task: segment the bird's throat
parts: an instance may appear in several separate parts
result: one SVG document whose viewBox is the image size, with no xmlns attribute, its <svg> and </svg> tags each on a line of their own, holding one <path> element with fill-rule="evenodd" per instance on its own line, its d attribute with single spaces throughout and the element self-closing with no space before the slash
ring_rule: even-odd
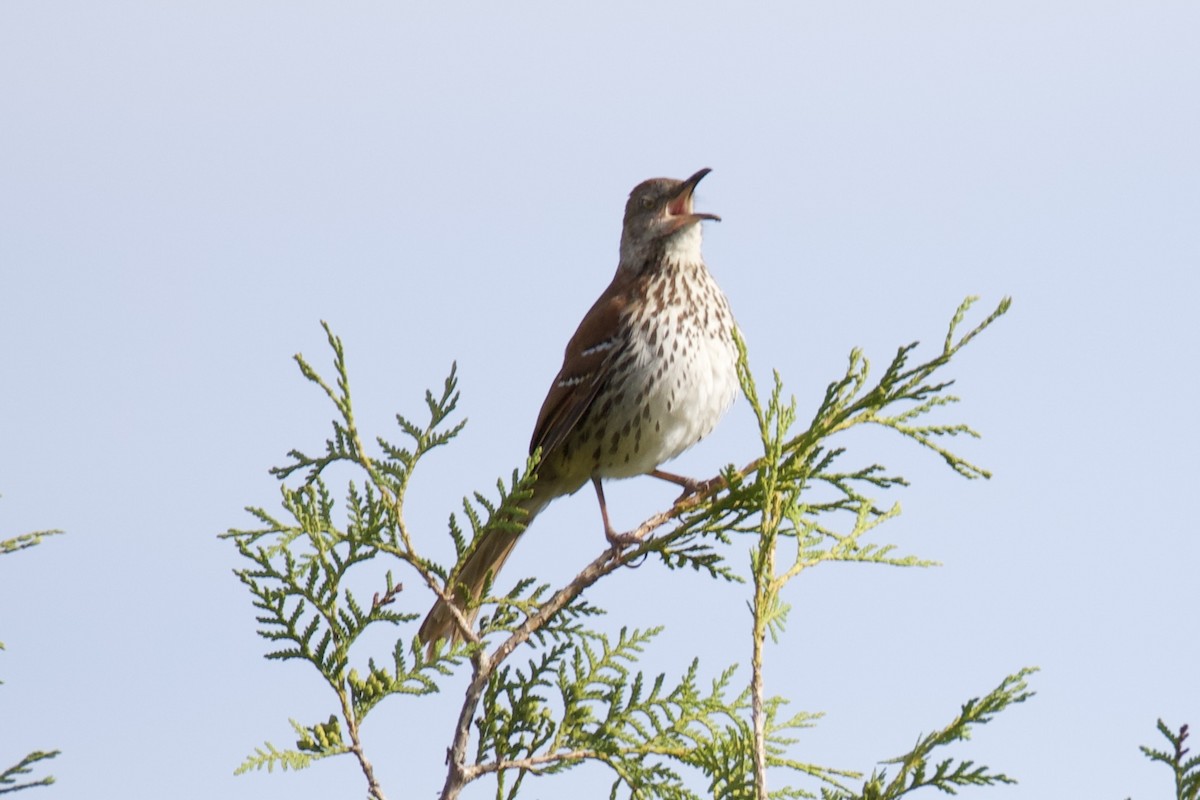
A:
<svg viewBox="0 0 1200 800">
<path fill-rule="evenodd" d="M 663 250 L 662 259 L 668 263 L 683 264 L 704 263 L 701 250 L 702 238 L 701 226 L 697 223 L 688 225 L 666 239 Z"/>
</svg>

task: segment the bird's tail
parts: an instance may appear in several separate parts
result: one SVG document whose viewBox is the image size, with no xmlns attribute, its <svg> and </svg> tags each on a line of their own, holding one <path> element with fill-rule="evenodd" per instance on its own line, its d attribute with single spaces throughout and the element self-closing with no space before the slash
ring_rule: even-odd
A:
<svg viewBox="0 0 1200 800">
<path fill-rule="evenodd" d="M 459 600 L 461 611 L 464 603 L 468 608 L 463 612 L 469 624 L 473 623 L 485 585 L 497 575 L 511 554 L 524 529 L 549 502 L 552 497 L 535 487 L 534 494 L 520 505 L 524 512 L 523 527 L 518 531 L 496 528 L 485 531 L 480 540 L 450 578 L 451 593 Z M 438 640 L 448 639 L 451 643 L 463 640 L 462 632 L 455 621 L 452 609 L 439 597 L 419 628 L 419 638 L 431 651 Z"/>
</svg>

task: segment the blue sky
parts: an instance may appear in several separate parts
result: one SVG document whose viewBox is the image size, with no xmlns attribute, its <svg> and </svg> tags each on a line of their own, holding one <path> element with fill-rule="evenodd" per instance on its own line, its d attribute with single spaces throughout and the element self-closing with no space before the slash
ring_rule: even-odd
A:
<svg viewBox="0 0 1200 800">
<path fill-rule="evenodd" d="M 1200 9 L 1188 2 L 820 3 L 735 8 L 709 2 L 551 6 L 270 3 L 47 3 L 12 0 L 0 7 L 0 333 L 5 391 L 0 424 L 0 535 L 53 527 L 69 534 L 0 562 L 1 763 L 34 748 L 60 747 L 53 797 L 354 797 L 363 787 L 349 759 L 295 775 L 231 776 L 242 757 L 263 740 L 289 743 L 288 717 L 319 721 L 332 710 L 316 677 L 297 665 L 266 664 L 232 548 L 215 534 L 250 521 L 241 508 L 277 502 L 270 468 L 292 447 L 319 448 L 332 413 L 289 361 L 297 350 L 327 366 L 321 319 L 345 338 L 362 422 L 384 432 L 394 413 L 419 414 L 422 395 L 458 360 L 467 432 L 415 479 L 410 520 L 440 556 L 450 551 L 443 524 L 461 497 L 516 467 L 568 335 L 615 268 L 622 205 L 639 180 L 711 167 L 697 205 L 724 218 L 705 229 L 705 257 L 736 312 L 760 377 L 778 368 L 802 409 L 812 409 L 855 345 L 882 367 L 897 345 L 918 338 L 934 347 L 963 296 L 1014 297 L 1014 309 L 952 367 L 964 403 L 953 413 L 985 434 L 964 448 L 996 478 L 968 484 L 931 456 L 875 431 L 848 441 L 863 460 L 881 460 L 915 482 L 882 538 L 945 565 L 937 569 L 820 568 L 791 587 L 792 629 L 767 662 L 770 688 L 825 718 L 796 746 L 798 758 L 859 770 L 896 754 L 1019 666 L 1038 665 L 1037 697 L 984 729 L 963 753 L 1020 779 L 1019 786 L 975 793 L 995 797 L 1164 798 L 1171 776 L 1136 751 L 1155 740 L 1154 719 L 1200 724 L 1195 635 L 1199 549 L 1192 515 L 1200 428 L 1193 410 L 1200 342 L 1195 306 L 1200 260 Z M 668 626 L 646 667 L 678 674 L 696 654 L 709 674 L 748 657 L 735 642 L 746 612 L 738 589 L 647 567 L 613 579 L 593 597 L 621 621 Z M 461 683 L 434 700 L 382 709 L 365 733 L 389 797 L 433 795 Z M 566 577 L 600 548 L 594 500 L 581 492 L 540 516 L 505 573 Z M 672 466 L 696 477 L 755 455 L 751 413 L 739 402 L 712 437 Z M 672 487 L 637 479 L 609 489 L 616 524 L 628 527 L 671 501 Z M 599 771 L 534 784 L 532 796 L 607 797 Z M 404 607 L 424 611 L 429 599 L 413 590 Z"/>
</svg>

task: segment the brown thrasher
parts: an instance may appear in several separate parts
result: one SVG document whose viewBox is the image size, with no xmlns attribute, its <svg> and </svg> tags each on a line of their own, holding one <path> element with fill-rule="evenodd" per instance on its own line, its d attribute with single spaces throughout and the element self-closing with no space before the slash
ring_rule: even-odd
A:
<svg viewBox="0 0 1200 800">
<path fill-rule="evenodd" d="M 738 387 L 732 317 L 727 300 L 704 265 L 701 252 L 701 220 L 720 220 L 717 215 L 693 212 L 693 191 L 710 169 L 702 169 L 684 181 L 663 178 L 647 180 L 633 189 L 626 205 L 618 266 L 612 282 L 587 313 L 565 349 L 563 364 L 542 406 L 529 450 L 542 449 L 534 493 L 523 505 L 528 522 L 554 498 L 573 493 L 590 480 L 597 493 L 606 535 L 615 548 L 632 543 L 631 537 L 614 532 L 609 520 L 600 479 L 650 474 L 694 491 L 695 481 L 658 470 L 659 465 L 678 456 L 710 432 L 733 401 Z M 477 603 L 490 574 L 494 577 L 511 553 L 520 534 L 495 529 L 486 531 L 450 579 L 450 590 L 467 608 Z M 462 639 L 450 609 L 439 599 L 423 622 L 418 636 L 429 645 L 443 638 Z"/>
</svg>

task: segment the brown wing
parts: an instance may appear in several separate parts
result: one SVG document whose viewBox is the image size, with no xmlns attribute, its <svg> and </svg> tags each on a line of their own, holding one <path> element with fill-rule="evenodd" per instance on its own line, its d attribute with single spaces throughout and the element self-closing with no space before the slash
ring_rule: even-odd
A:
<svg viewBox="0 0 1200 800">
<path fill-rule="evenodd" d="M 622 275 L 618 275 L 584 317 L 565 350 L 563 364 L 543 403 L 530 444 L 530 453 L 541 446 L 543 462 L 558 448 L 584 415 L 606 382 L 613 356 L 622 343 L 619 333 L 619 320 L 627 302 Z"/>
</svg>

